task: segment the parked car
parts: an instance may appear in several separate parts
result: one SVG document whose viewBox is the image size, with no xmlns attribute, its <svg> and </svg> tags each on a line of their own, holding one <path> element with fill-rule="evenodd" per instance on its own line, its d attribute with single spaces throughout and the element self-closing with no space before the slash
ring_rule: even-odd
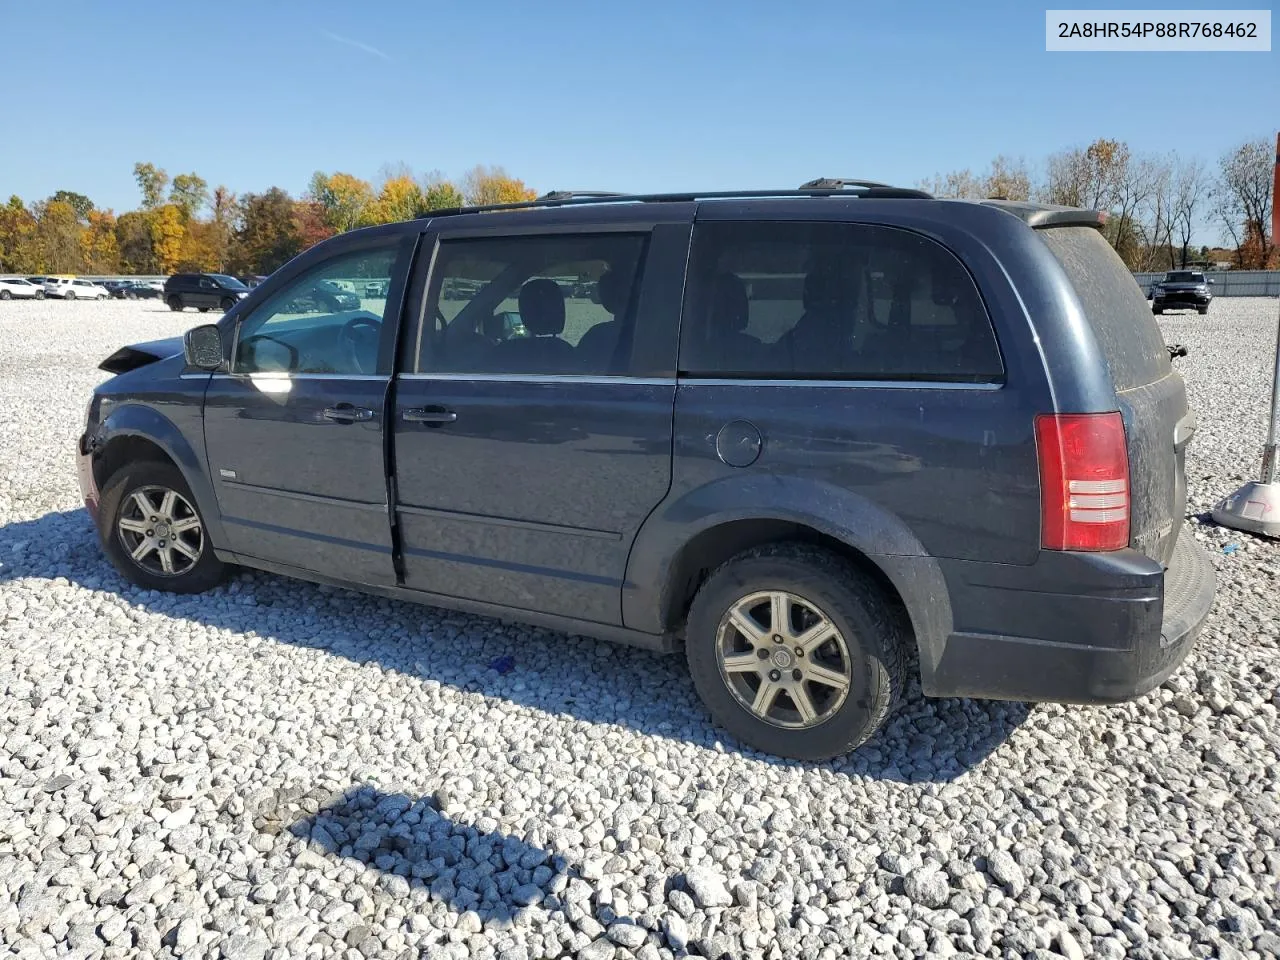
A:
<svg viewBox="0 0 1280 960">
<path fill-rule="evenodd" d="M 45 276 L 30 276 L 25 278 L 31 283 L 41 287 L 42 290 L 45 283 L 52 278 Z"/>
<path fill-rule="evenodd" d="M 1192 270 L 1167 271 L 1163 280 L 1157 283 L 1152 289 L 1152 309 L 1155 314 L 1161 314 L 1168 309 L 1193 307 L 1201 314 L 1207 314 L 1212 298 L 1210 287 L 1215 281 L 1206 279 L 1203 272 Z"/>
<path fill-rule="evenodd" d="M 0 278 L 0 300 L 21 299 L 43 299 L 45 295 L 43 287 L 35 284 L 24 278 Z"/>
<path fill-rule="evenodd" d="M 64 277 L 51 277 L 46 279 L 44 286 L 46 296 L 69 300 L 82 299 L 101 300 L 108 299 L 109 293 L 105 288 L 91 281 L 78 278 Z"/>
<path fill-rule="evenodd" d="M 366 298 L 384 298 L 388 295 L 389 289 L 389 285 L 387 281 L 383 280 L 375 280 L 365 283 L 364 289 Z"/>
<path fill-rule="evenodd" d="M 112 299 L 136 299 L 136 295 L 133 293 L 134 281 L 128 280 L 105 280 L 101 285 L 105 288 Z"/>
<path fill-rule="evenodd" d="M 1128 699 L 1161 684 L 1189 652 L 1214 600 L 1214 567 L 1185 529 L 1184 451 L 1196 428 L 1184 387 L 1133 277 L 1100 232 L 1103 214 L 1027 203 L 935 201 L 919 191 L 839 181 L 827 192 L 637 198 L 456 213 L 343 233 L 294 258 L 227 316 L 172 340 L 126 346 L 101 364 L 116 376 L 96 388 L 79 445 L 79 481 L 108 558 L 142 588 L 194 593 L 214 587 L 233 564 L 685 654 L 697 689 L 715 718 L 741 742 L 775 754 L 818 760 L 854 749 L 882 724 L 911 670 L 928 696 L 1101 703 Z M 334 277 L 385 279 L 394 293 L 379 310 L 333 309 L 314 295 Z M 554 277 L 595 278 L 571 311 Z"/>
<path fill-rule="evenodd" d="M 165 301 L 171 310 L 178 311 L 194 306 L 202 312 L 217 308 L 227 311 L 249 294 L 249 288 L 235 277 L 219 274 L 202 274 L 180 273 L 170 277 L 165 281 L 163 289 Z"/>
<path fill-rule="evenodd" d="M 137 299 L 158 299 L 164 296 L 164 283 L 160 281 L 150 280 L 131 281 L 130 298 Z"/>
</svg>

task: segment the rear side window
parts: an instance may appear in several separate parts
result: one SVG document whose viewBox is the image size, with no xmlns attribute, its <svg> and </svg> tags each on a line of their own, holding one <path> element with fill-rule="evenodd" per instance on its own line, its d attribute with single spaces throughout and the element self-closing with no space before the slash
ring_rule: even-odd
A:
<svg viewBox="0 0 1280 960">
<path fill-rule="evenodd" d="M 1170 373 L 1170 360 L 1161 334 L 1141 289 L 1119 256 L 1097 229 L 1085 226 L 1048 228 L 1036 231 L 1064 268 L 1106 358 L 1116 389 L 1123 390 L 1155 382 Z"/>
<path fill-rule="evenodd" d="M 932 240 L 904 230 L 867 224 L 788 222 L 713 222 L 696 225 L 682 324 L 680 369 L 688 377 L 993 382 L 1002 379 L 1003 369 L 992 326 L 971 277 L 953 254 Z"/>
</svg>

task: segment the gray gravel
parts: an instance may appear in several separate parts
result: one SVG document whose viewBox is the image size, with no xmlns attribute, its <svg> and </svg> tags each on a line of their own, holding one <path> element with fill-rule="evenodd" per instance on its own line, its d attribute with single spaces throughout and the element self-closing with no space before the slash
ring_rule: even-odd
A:
<svg viewBox="0 0 1280 960">
<path fill-rule="evenodd" d="M 533 629 L 246 573 L 206 597 L 173 597 L 126 586 L 102 558 L 78 499 L 71 456 L 98 361 L 121 344 L 176 333 L 204 318 L 148 304 L 0 303 L 0 942 L 19 957 L 272 957 L 583 958 L 927 956 L 1158 958 L 1275 956 L 1280 947 L 1280 765 L 1279 547 L 1190 518 L 1220 571 L 1220 599 L 1196 654 L 1167 685 L 1136 702 L 1104 709 L 922 699 L 914 686 L 884 733 L 848 759 L 816 766 L 774 761 L 724 743 L 698 703 L 680 662 Z M 1201 432 L 1189 455 L 1190 510 L 1197 515 L 1257 469 L 1276 301 L 1219 299 L 1210 315 L 1166 317 L 1166 339 L 1190 345 L 1193 356 L 1180 362 L 1200 415 Z M 515 660 L 509 673 L 489 669 L 504 654 Z"/>
</svg>

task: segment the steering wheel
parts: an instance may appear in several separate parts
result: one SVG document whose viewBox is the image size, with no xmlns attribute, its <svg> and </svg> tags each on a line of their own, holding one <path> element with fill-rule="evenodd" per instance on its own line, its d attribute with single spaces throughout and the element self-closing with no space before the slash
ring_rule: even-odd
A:
<svg viewBox="0 0 1280 960">
<path fill-rule="evenodd" d="M 382 321 L 372 316 L 354 316 L 344 323 L 337 336 L 337 347 L 352 368 L 362 374 L 372 374 L 376 371 L 378 342 L 380 338 Z"/>
</svg>

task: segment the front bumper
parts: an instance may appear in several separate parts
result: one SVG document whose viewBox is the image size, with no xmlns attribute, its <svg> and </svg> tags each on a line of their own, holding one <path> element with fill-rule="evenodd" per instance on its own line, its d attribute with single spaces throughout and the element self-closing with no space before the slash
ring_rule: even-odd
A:
<svg viewBox="0 0 1280 960">
<path fill-rule="evenodd" d="M 77 468 L 77 477 L 82 497 L 88 511 L 96 526 L 98 522 L 100 495 L 93 472 L 92 455 L 89 446 L 89 438 L 87 434 L 81 436 L 77 444 L 76 464 Z"/>
<path fill-rule="evenodd" d="M 1191 290 L 1181 291 L 1157 292 L 1152 300 L 1155 306 L 1206 306 L 1212 301 L 1212 295 Z"/>
<path fill-rule="evenodd" d="M 1185 529 L 1180 532 L 1168 569 L 1144 575 L 1142 565 L 1154 563 L 1138 556 L 1118 564 L 1110 585 L 1100 581 L 1076 594 L 1071 583 L 1016 586 L 969 584 L 968 596 L 957 598 L 957 584 L 951 582 L 953 606 L 958 618 L 1012 623 L 1017 633 L 960 631 L 950 634 L 925 690 L 928 695 L 1074 703 L 1108 703 L 1134 698 L 1155 688 L 1174 672 L 1193 647 L 1214 602 L 1216 574 L 1209 558 Z M 1097 555 L 1096 571 L 1106 570 L 1106 555 Z"/>
</svg>

